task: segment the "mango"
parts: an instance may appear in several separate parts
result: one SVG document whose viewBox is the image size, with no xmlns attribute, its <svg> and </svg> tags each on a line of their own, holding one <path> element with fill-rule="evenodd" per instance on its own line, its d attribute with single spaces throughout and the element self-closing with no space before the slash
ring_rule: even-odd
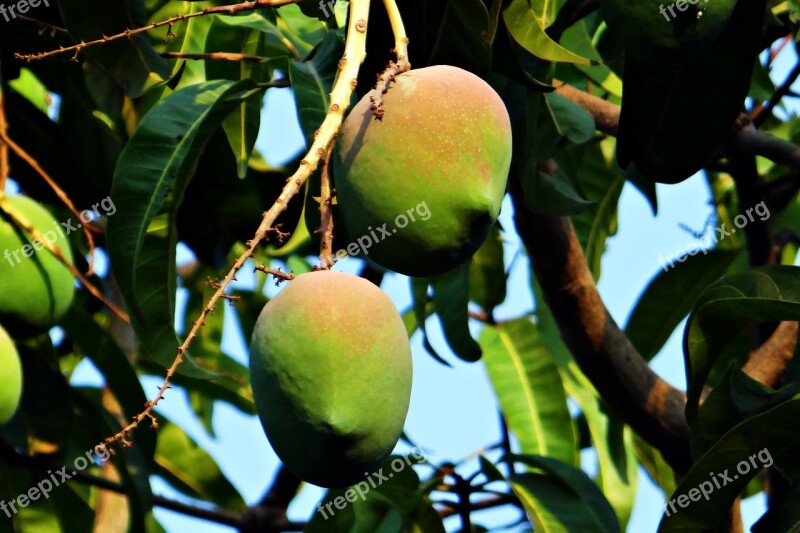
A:
<svg viewBox="0 0 800 533">
<path fill-rule="evenodd" d="M 681 0 L 677 3 L 673 0 L 600 0 L 601 13 L 610 31 L 615 33 L 622 41 L 626 52 L 640 61 L 653 65 L 674 65 L 696 57 L 704 52 L 713 44 L 730 21 L 737 0 Z"/>
<path fill-rule="evenodd" d="M 511 159 L 512 143 L 510 119 L 502 100 L 490 86 L 477 76 L 456 67 L 439 65 L 401 73 L 383 96 L 384 116 L 378 121 L 373 111 L 370 92 L 355 106 L 343 124 L 333 155 L 336 197 L 347 232 L 354 241 L 353 249 L 385 268 L 410 276 L 427 277 L 444 273 L 467 261 L 483 243 L 499 214 L 506 187 Z"/>
<path fill-rule="evenodd" d="M 306 482 L 329 488 L 345 487 L 363 480 L 382 465 L 399 440 L 409 406 L 412 374 L 411 351 L 405 327 L 391 300 L 374 284 L 353 275 L 330 271 L 319 271 L 299 275 L 264 307 L 257 320 L 250 346 L 251 382 L 256 408 L 267 437 L 277 455 L 290 471 Z"/>
<path fill-rule="evenodd" d="M 0 211 L 0 321 L 12 335 L 18 338 L 33 336 L 44 332 L 57 323 L 71 305 L 75 292 L 74 279 L 69 269 L 65 266 L 39 242 L 30 238 Z M 8 202 L 23 215 L 47 238 L 53 240 L 67 259 L 72 263 L 72 253 L 61 226 L 44 207 L 26 196 L 7 196 Z"/>
<path fill-rule="evenodd" d="M 0 325 L 0 383 L 3 383 L 0 387 L 0 424 L 4 424 L 12 418 L 16 411 L 20 402 L 22 390 L 22 370 L 18 353 L 13 341 L 5 330 Z"/>
</svg>

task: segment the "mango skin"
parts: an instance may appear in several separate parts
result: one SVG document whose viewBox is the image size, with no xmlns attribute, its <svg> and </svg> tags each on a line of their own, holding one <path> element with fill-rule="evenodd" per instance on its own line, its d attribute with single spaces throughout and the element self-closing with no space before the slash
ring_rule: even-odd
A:
<svg viewBox="0 0 800 533">
<path fill-rule="evenodd" d="M 265 306 L 256 323 L 250 346 L 251 383 L 256 407 L 265 432 L 274 450 L 289 470 L 304 481 L 323 487 L 335 488 L 353 485 L 380 468 L 399 440 L 409 406 L 412 374 L 411 351 L 405 327 L 391 300 L 377 287 L 362 278 L 338 272 L 320 271 L 300 275 Z"/>
<path fill-rule="evenodd" d="M 679 11 L 672 0 L 599 0 L 601 13 L 610 30 L 618 34 L 627 53 L 648 64 L 659 66 L 675 65 L 694 58 L 706 51 L 716 40 L 729 22 L 738 0 L 698 0 L 694 3 L 688 2 L 686 11 Z M 666 6 L 673 6 L 674 18 Z M 664 13 L 660 11 L 660 6 L 664 6 Z"/>
<path fill-rule="evenodd" d="M 386 268 L 409 276 L 426 277 L 445 273 L 469 259 L 484 241 L 498 216 L 506 187 L 512 152 L 511 126 L 507 110 L 498 94 L 479 77 L 457 67 L 438 65 L 400 74 L 383 97 L 385 114 L 381 120 L 374 120 L 369 93 L 356 105 L 345 121 L 336 143 L 333 159 L 337 200 L 348 234 L 356 241 L 385 224 L 391 235 L 375 243 L 367 250 L 367 257 Z M 424 202 L 430 214 L 429 220 L 422 220 L 414 211 L 415 220 L 402 229 L 396 226 L 396 218 L 407 213 Z"/>
<path fill-rule="evenodd" d="M 0 383 L 3 383 L 0 387 L 0 425 L 4 424 L 12 418 L 19 406 L 22 392 L 22 370 L 19 355 L 13 341 L 4 328 L 0 327 Z"/>
<path fill-rule="evenodd" d="M 45 248 L 35 251 L 31 257 L 25 257 L 22 253 L 22 247 L 32 242 L 24 231 L 18 228 L 10 221 L 0 216 L 0 321 L 15 338 L 23 338 L 33 336 L 47 331 L 63 317 L 73 300 L 75 288 L 72 272 Z M 67 238 L 58 231 L 59 224 L 44 207 L 26 196 L 8 196 L 8 201 L 16 208 L 41 232 L 51 238 L 55 235 L 55 243 L 71 263 L 73 258 Z M 12 253 L 19 250 L 15 258 Z M 11 255 L 6 256 L 6 249 Z"/>
</svg>

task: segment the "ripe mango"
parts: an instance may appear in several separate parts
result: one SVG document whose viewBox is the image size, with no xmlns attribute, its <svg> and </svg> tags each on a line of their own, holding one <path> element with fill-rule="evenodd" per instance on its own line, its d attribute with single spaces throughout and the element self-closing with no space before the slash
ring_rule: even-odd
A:
<svg viewBox="0 0 800 533">
<path fill-rule="evenodd" d="M 400 437 L 409 405 L 412 373 L 411 352 L 405 327 L 391 300 L 375 285 L 359 277 L 338 272 L 320 271 L 300 275 L 265 306 L 257 320 L 250 346 L 251 383 L 256 407 L 266 434 L 274 450 L 289 470 L 306 482 L 329 488 L 348 486 L 362 480 L 380 467 L 392 451 Z"/>
<path fill-rule="evenodd" d="M 65 266 L 39 242 L 34 243 L 25 232 L 0 213 L 0 322 L 17 338 L 32 336 L 47 331 L 64 315 L 72 302 L 74 294 L 74 279 L 69 269 Z M 10 204 L 26 217 L 28 221 L 57 246 L 68 260 L 72 261 L 72 255 L 67 239 L 59 229 L 60 225 L 44 207 L 28 197 L 19 195 L 6 197 Z"/>
<path fill-rule="evenodd" d="M 19 356 L 13 341 L 5 330 L 0 325 L 0 383 L 3 383 L 0 387 L 0 424 L 3 424 L 10 420 L 15 413 L 19 405 L 22 391 L 22 371 Z"/>
<path fill-rule="evenodd" d="M 363 243 L 363 254 L 385 268 L 410 276 L 427 277 L 447 272 L 467 260 L 480 247 L 498 216 L 505 191 L 511 159 L 512 143 L 510 120 L 503 102 L 494 90 L 479 77 L 457 67 L 439 65 L 401 73 L 383 96 L 384 115 L 379 121 L 374 117 L 370 92 L 354 108 L 345 121 L 336 143 L 333 159 L 337 201 L 348 233 L 355 242 Z"/>
<path fill-rule="evenodd" d="M 737 0 L 656 0 L 600 0 L 601 13 L 610 31 L 615 33 L 622 41 L 626 52 L 643 62 L 655 65 L 674 65 L 693 58 L 707 50 L 716 40 L 729 22 L 736 4 Z"/>
</svg>

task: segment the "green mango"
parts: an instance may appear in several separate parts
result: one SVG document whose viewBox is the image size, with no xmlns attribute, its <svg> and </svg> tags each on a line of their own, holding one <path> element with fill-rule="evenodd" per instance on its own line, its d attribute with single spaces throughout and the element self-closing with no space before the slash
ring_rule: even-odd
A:
<svg viewBox="0 0 800 533">
<path fill-rule="evenodd" d="M 385 268 L 410 276 L 427 277 L 447 272 L 468 260 L 484 241 L 497 218 L 505 192 L 511 159 L 512 144 L 510 119 L 500 96 L 479 77 L 456 67 L 440 65 L 411 71 L 398 75 L 383 98 L 384 116 L 378 121 L 372 111 L 371 92 L 354 107 L 344 123 L 336 143 L 333 159 L 337 202 L 348 233 L 354 241 L 347 250 L 351 255 L 357 251 Z"/>
<path fill-rule="evenodd" d="M 601 13 L 611 32 L 619 36 L 627 53 L 639 60 L 652 65 L 675 65 L 694 58 L 706 51 L 717 39 L 729 22 L 738 0 L 600 0 Z"/>
<path fill-rule="evenodd" d="M 16 411 L 20 402 L 22 390 L 22 370 L 19 355 L 13 341 L 4 328 L 0 326 L 0 383 L 3 383 L 0 387 L 0 424 L 4 424 L 12 418 Z"/>
<path fill-rule="evenodd" d="M 4 214 L 0 214 L 0 320 L 12 335 L 18 338 L 33 336 L 45 332 L 59 321 L 72 303 L 75 289 L 73 276 L 69 269 L 65 266 L 38 241 L 31 239 Z M 29 222 L 60 249 L 65 258 L 72 262 L 72 253 L 63 228 L 44 207 L 27 197 L 19 195 L 6 197 L 10 204 L 26 217 Z"/>
<path fill-rule="evenodd" d="M 256 323 L 250 345 L 251 382 L 256 408 L 266 434 L 274 450 L 289 470 L 306 482 L 329 488 L 345 487 L 356 483 L 380 468 L 400 438 L 409 405 L 412 373 L 411 352 L 405 327 L 393 303 L 378 287 L 359 277 L 339 272 L 318 271 L 299 275 L 264 307 Z"/>
</svg>

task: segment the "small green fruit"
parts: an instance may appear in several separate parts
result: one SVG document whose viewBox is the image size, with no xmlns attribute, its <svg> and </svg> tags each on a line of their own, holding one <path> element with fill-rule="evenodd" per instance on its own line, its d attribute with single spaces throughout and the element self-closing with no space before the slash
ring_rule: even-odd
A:
<svg viewBox="0 0 800 533">
<path fill-rule="evenodd" d="M 456 67 L 439 65 L 410 71 L 399 75 L 383 97 L 385 114 L 380 121 L 375 119 L 369 93 L 356 105 L 344 123 L 333 156 L 337 199 L 348 234 L 357 242 L 371 245 L 362 247 L 363 253 L 383 267 L 407 275 L 425 277 L 444 273 L 464 262 L 480 247 L 498 216 L 506 187 L 511 158 L 511 127 L 507 110 L 497 93 L 479 77 Z"/>
<path fill-rule="evenodd" d="M 0 215 L 0 294 L 0 320 L 14 337 L 28 337 L 47 331 L 64 315 L 73 300 L 74 292 L 74 279 L 69 269 L 65 266 L 39 242 L 35 242 L 11 221 Z M 72 254 L 67 239 L 63 236 L 58 223 L 46 209 L 31 199 L 22 195 L 8 197 L 8 202 L 29 220 L 44 236 L 53 241 L 67 259 L 72 263 Z"/>
<path fill-rule="evenodd" d="M 12 418 L 16 411 L 20 402 L 22 390 L 22 370 L 18 353 L 13 341 L 4 328 L 0 327 L 0 383 L 3 383 L 0 387 L 0 424 L 4 424 Z"/>
<path fill-rule="evenodd" d="M 655 65 L 674 65 L 693 58 L 702 53 L 714 43 L 728 23 L 738 0 L 682 0 L 681 5 L 683 10 L 678 9 L 678 3 L 671 0 L 600 0 L 601 12 L 610 30 L 618 34 L 627 53 L 643 62 Z"/>
<path fill-rule="evenodd" d="M 257 411 L 270 443 L 287 468 L 306 482 L 325 487 L 342 487 L 354 484 L 379 468 L 390 454 L 400 437 L 409 405 L 412 371 L 410 347 L 405 327 L 391 300 L 378 288 L 362 278 L 338 272 L 320 271 L 300 275 L 264 307 L 256 323 L 250 347 L 251 382 Z"/>
</svg>

